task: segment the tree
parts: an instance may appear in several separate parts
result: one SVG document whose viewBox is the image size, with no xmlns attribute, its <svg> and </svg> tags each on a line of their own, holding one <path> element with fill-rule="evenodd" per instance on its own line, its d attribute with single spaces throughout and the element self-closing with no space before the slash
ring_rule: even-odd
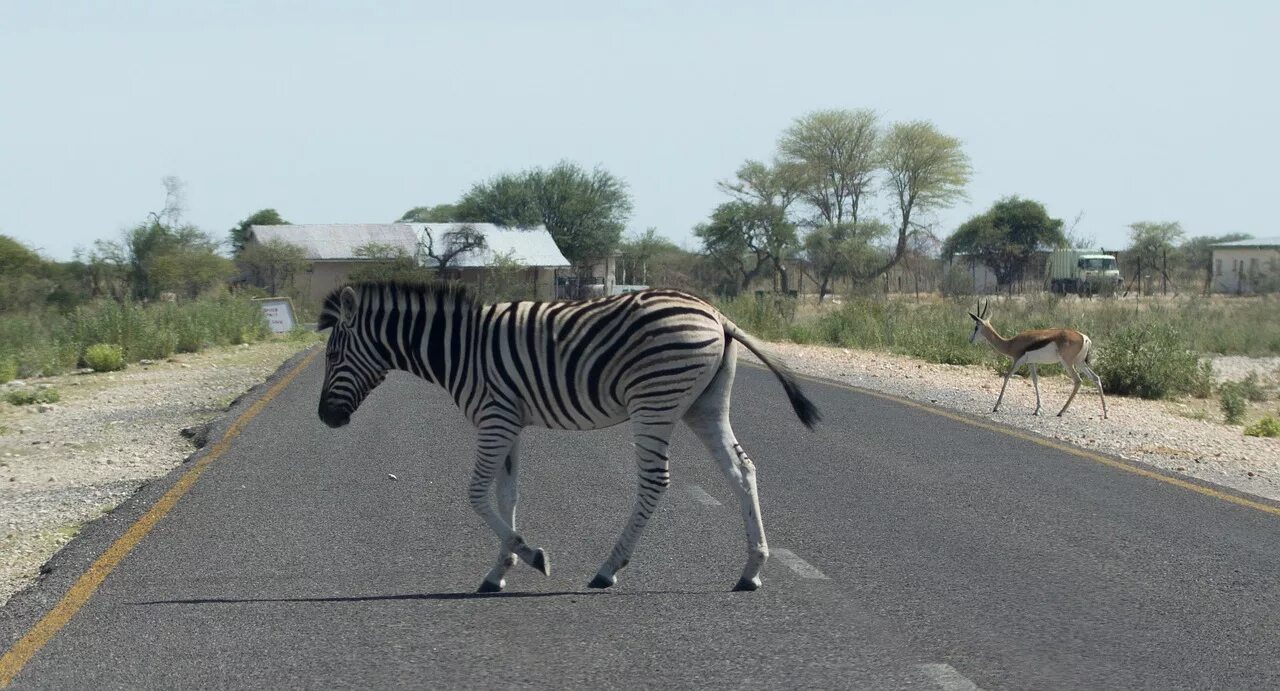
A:
<svg viewBox="0 0 1280 691">
<path fill-rule="evenodd" d="M 249 234 L 253 225 L 289 225 L 288 221 L 284 220 L 276 210 L 271 208 L 265 208 L 252 214 L 243 220 L 229 231 L 229 240 L 234 253 L 238 254 L 243 251 L 247 243 Z"/>
<path fill-rule="evenodd" d="M 1252 235 L 1245 233 L 1231 233 L 1219 236 L 1199 236 L 1186 240 L 1179 248 L 1179 254 L 1183 262 L 1189 271 L 1201 274 L 1204 279 L 1204 287 L 1207 292 L 1213 278 L 1212 246 L 1216 244 L 1253 239 Z"/>
<path fill-rule="evenodd" d="M 91 251 L 77 247 L 72 259 L 84 268 L 83 275 L 84 290 L 90 298 L 110 297 L 118 302 L 123 302 L 131 292 L 130 268 L 128 254 L 122 243 L 100 239 L 95 241 Z"/>
<path fill-rule="evenodd" d="M 943 254 L 948 258 L 961 253 L 966 254 L 989 267 L 995 274 L 999 285 L 1007 285 L 1022 277 L 1029 262 L 1036 252 L 1044 249 L 1068 246 L 1068 240 L 1063 230 L 1063 220 L 1049 217 L 1042 203 L 1016 196 L 1009 196 L 997 201 L 989 210 L 966 221 L 943 245 Z"/>
<path fill-rule="evenodd" d="M 861 203 L 865 195 L 871 190 L 879 163 L 877 156 L 878 127 L 875 111 L 864 110 L 823 110 L 810 113 L 797 119 L 784 133 L 779 143 L 780 162 L 798 169 L 801 176 L 800 196 L 817 211 L 822 222 L 829 226 L 858 222 Z"/>
<path fill-rule="evenodd" d="M 1185 234 L 1179 222 L 1137 222 L 1130 225 L 1130 245 L 1126 254 L 1130 262 L 1140 261 L 1144 267 L 1159 266 L 1164 255 L 1175 248 Z"/>
<path fill-rule="evenodd" d="M 428 228 L 423 234 L 425 239 L 421 242 L 420 248 L 423 255 L 435 261 L 435 269 L 442 273 L 448 269 L 450 264 L 454 259 L 472 252 L 483 250 L 487 247 L 487 242 L 483 233 L 467 223 L 457 228 L 443 232 L 438 247 L 432 229 Z"/>
<path fill-rule="evenodd" d="M 1167 272 L 1167 256 L 1172 255 L 1175 268 L 1180 260 L 1177 254 L 1177 246 L 1185 233 L 1178 222 L 1137 222 L 1130 225 L 1130 246 L 1122 257 L 1125 270 L 1143 276 L 1153 273 L 1161 275 L 1164 280 L 1171 280 Z M 1139 281 L 1139 293 L 1143 290 L 1143 281 Z"/>
<path fill-rule="evenodd" d="M 733 292 L 747 289 L 753 280 L 768 270 L 781 270 L 782 288 L 785 292 L 789 287 L 782 262 L 795 249 L 797 242 L 796 227 L 787 220 L 779 207 L 733 200 L 717 207 L 708 223 L 701 224 L 694 229 L 694 234 L 702 240 L 705 251 L 720 268 L 735 280 Z"/>
<path fill-rule="evenodd" d="M 589 172 L 570 162 L 561 162 L 549 170 L 537 169 L 514 175 L 504 175 L 474 186 L 458 203 L 457 216 L 468 221 L 494 223 L 507 226 L 528 227 L 540 224 L 544 225 L 564 255 L 573 263 L 580 266 L 606 255 L 616 247 L 632 208 L 625 182 L 600 168 Z"/>
<path fill-rule="evenodd" d="M 776 161 L 772 166 L 753 160 L 747 160 L 736 170 L 736 181 L 722 181 L 716 184 L 723 191 L 741 201 L 764 206 L 776 207 L 785 213 L 796 199 L 803 193 L 804 179 L 804 172 L 798 165 Z"/>
<path fill-rule="evenodd" d="M 834 225 L 819 225 L 807 234 L 803 243 L 808 262 L 819 284 L 819 303 L 831 292 L 830 287 L 833 279 L 860 275 L 871 268 L 883 253 L 875 251 L 875 243 L 890 235 L 891 229 L 882 221 L 872 219 L 854 223 L 842 223 Z"/>
<path fill-rule="evenodd" d="M 435 276 L 432 271 L 419 265 L 415 258 L 401 247 L 389 244 L 371 242 L 353 249 L 354 257 L 369 260 L 350 273 L 348 278 L 351 282 L 366 281 L 389 281 L 396 280 L 410 282 L 428 282 Z"/>
<path fill-rule="evenodd" d="M 308 258 L 306 248 L 278 239 L 273 239 L 264 243 L 259 242 L 246 246 L 237 257 L 236 262 L 252 283 L 274 296 L 293 288 L 295 277 L 306 269 Z"/>
<path fill-rule="evenodd" d="M 420 206 L 414 207 L 405 212 L 396 222 L 400 223 L 442 223 L 465 222 L 475 219 L 464 219 L 459 214 L 459 205 L 446 203 L 433 206 Z"/>
<path fill-rule="evenodd" d="M 43 306 L 47 295 L 54 289 L 55 285 L 49 278 L 46 263 L 35 250 L 6 235 L 0 235 L 0 314 L 12 311 L 22 311 Z"/>
<path fill-rule="evenodd" d="M 881 143 L 880 160 L 887 177 L 886 186 L 896 206 L 897 244 L 887 259 L 868 273 L 859 274 L 856 278 L 865 281 L 889 270 L 899 262 L 906 252 L 908 235 L 922 228 L 916 218 L 930 211 L 946 208 L 962 197 L 971 174 L 971 166 L 959 140 L 942 134 L 930 122 L 914 121 L 892 125 Z"/>
</svg>

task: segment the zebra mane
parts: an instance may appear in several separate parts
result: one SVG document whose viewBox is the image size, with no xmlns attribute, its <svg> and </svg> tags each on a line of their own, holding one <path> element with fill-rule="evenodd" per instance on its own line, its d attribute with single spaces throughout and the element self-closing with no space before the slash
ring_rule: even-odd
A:
<svg viewBox="0 0 1280 691">
<path fill-rule="evenodd" d="M 465 306 L 480 304 L 468 287 L 461 283 L 437 281 L 427 282 L 416 282 L 397 280 L 360 281 L 350 285 L 363 300 L 370 295 L 401 295 L 420 298 L 425 300 L 439 297 L 443 303 L 451 305 L 459 303 Z M 340 318 L 340 295 L 343 288 L 334 289 L 324 300 L 317 322 L 317 330 L 321 331 L 335 326 Z"/>
</svg>

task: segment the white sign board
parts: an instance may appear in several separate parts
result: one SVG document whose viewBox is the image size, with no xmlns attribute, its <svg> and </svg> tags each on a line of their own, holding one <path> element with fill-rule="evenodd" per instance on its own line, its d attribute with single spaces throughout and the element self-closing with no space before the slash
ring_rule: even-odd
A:
<svg viewBox="0 0 1280 691">
<path fill-rule="evenodd" d="M 254 300 L 259 303 L 268 322 L 270 330 L 274 333 L 283 333 L 291 331 L 296 325 L 292 304 L 290 299 L 286 297 L 280 298 L 264 298 Z"/>
</svg>

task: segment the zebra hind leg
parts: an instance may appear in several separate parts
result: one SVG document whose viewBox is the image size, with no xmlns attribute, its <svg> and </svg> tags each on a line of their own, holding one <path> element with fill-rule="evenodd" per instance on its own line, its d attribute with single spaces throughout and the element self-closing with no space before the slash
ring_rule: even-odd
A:
<svg viewBox="0 0 1280 691">
<path fill-rule="evenodd" d="M 500 540 L 500 560 L 505 561 L 507 553 L 513 553 L 520 559 L 546 575 L 550 573 L 549 563 L 543 550 L 530 547 L 516 531 L 506 517 L 499 515 L 489 497 L 493 482 L 501 464 L 512 455 L 508 454 L 515 446 L 518 430 L 513 434 L 504 429 L 494 430 L 481 429 L 479 437 L 477 458 L 468 490 L 469 500 L 473 508 L 486 522 Z M 501 587 L 498 583 L 490 581 L 487 576 L 480 588 L 482 592 L 492 592 Z M 514 512 L 514 500 L 511 505 L 512 517 Z"/>
<path fill-rule="evenodd" d="M 738 499 L 745 527 L 747 546 L 747 562 L 733 591 L 750 591 L 758 589 L 762 585 L 761 572 L 769 556 L 769 552 L 760 509 L 754 464 L 739 444 L 730 424 L 730 396 L 736 361 L 731 359 L 684 416 L 684 420 L 710 451 Z"/>
<path fill-rule="evenodd" d="M 668 423 L 646 423 L 637 421 L 633 418 L 633 432 L 637 457 L 638 473 L 638 494 L 632 513 L 611 553 L 587 587 L 594 588 L 608 588 L 616 583 L 616 573 L 628 564 L 640 535 L 658 504 L 670 481 L 668 450 L 672 425 Z"/>
<path fill-rule="evenodd" d="M 518 501 L 518 462 L 519 438 L 513 441 L 507 457 L 500 467 L 497 478 L 496 493 L 499 514 L 514 530 L 516 526 L 515 519 L 515 511 Z M 500 547 L 496 563 L 487 575 L 477 592 L 500 592 L 505 586 L 505 575 L 519 560 L 518 555 L 506 548 L 505 544 Z"/>
</svg>

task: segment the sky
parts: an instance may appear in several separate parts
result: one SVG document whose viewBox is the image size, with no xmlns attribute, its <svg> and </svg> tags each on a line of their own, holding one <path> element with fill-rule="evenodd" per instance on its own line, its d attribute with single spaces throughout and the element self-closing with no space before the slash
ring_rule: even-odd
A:
<svg viewBox="0 0 1280 691">
<path fill-rule="evenodd" d="M 1277 186 L 1280 124 L 1280 2 L 831 1 L 537 2 L 124 1 L 98 2 L 5 0 L 0 6 L 0 231 L 60 260 L 97 239 L 113 239 L 164 205 L 164 176 L 185 181 L 186 220 L 219 237 L 257 209 L 272 207 L 293 223 L 392 222 L 412 206 L 453 202 L 479 180 L 565 160 L 607 170 L 628 182 L 634 205 L 628 233 L 651 227 L 687 248 L 698 247 L 691 229 L 727 198 L 716 187 L 746 159 L 771 160 L 780 134 L 798 117 L 821 108 L 873 109 L 884 123 L 922 119 L 961 141 L 974 169 L 966 199 L 927 218 L 941 237 L 1008 194 L 1032 198 L 1105 248 L 1125 245 L 1129 223 L 1178 220 L 1189 236 L 1237 232 L 1275 236 L 1268 200 Z M 870 208 L 885 217 L 893 210 L 883 195 Z"/>
</svg>

